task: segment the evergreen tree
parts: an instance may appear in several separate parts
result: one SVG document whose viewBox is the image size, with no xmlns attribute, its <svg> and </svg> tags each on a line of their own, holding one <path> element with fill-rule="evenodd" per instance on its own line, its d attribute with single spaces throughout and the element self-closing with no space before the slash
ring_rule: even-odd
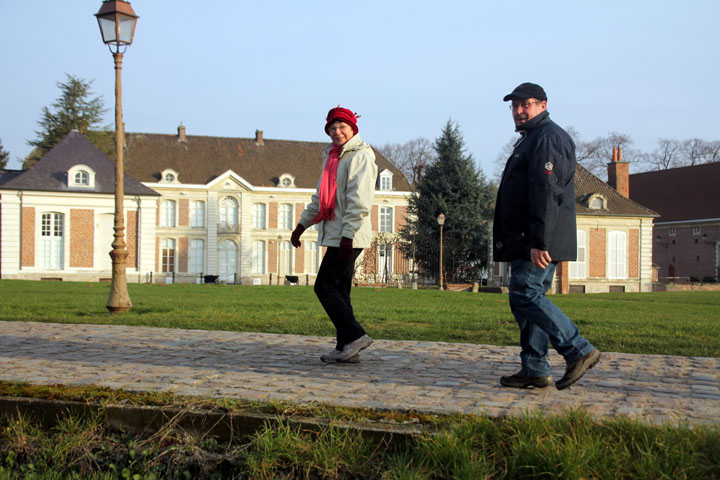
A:
<svg viewBox="0 0 720 480">
<path fill-rule="evenodd" d="M 43 107 L 41 119 L 37 122 L 41 129 L 35 132 L 37 136 L 35 140 L 28 141 L 29 145 L 37 147 L 25 160 L 23 168 L 29 168 L 65 137 L 70 131 L 75 130 L 85 134 L 92 128 L 98 128 L 106 111 L 102 97 L 91 98 L 92 94 L 90 89 L 92 81 L 87 82 L 80 78 L 66 73 L 67 83 L 56 82 L 62 93 L 52 105 L 54 112 L 47 107 Z"/>
<path fill-rule="evenodd" d="M 401 233 L 404 243 L 403 249 L 408 257 L 414 254 L 420 268 L 432 271 L 439 256 L 439 226 L 436 219 L 440 213 L 445 213 L 446 219 L 443 229 L 443 265 L 447 279 L 451 281 L 467 281 L 479 279 L 483 268 L 487 266 L 489 233 L 487 221 L 492 215 L 494 204 L 494 187 L 475 165 L 471 155 L 464 153 L 464 141 L 458 125 L 448 121 L 440 136 L 433 144 L 437 160 L 425 169 L 409 202 L 408 224 Z"/>
<path fill-rule="evenodd" d="M 0 140 L 0 170 L 4 169 L 7 165 L 9 156 L 9 152 L 5 151 L 3 147 L 1 139 Z"/>
</svg>

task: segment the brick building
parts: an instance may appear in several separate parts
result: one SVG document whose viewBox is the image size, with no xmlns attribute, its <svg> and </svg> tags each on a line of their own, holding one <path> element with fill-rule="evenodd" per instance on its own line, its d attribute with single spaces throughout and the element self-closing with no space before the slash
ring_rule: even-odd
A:
<svg viewBox="0 0 720 480">
<path fill-rule="evenodd" d="M 0 173 L 0 278 L 81 280 L 90 281 L 111 277 L 111 260 L 109 256 L 113 235 L 114 216 L 115 164 L 81 133 L 71 132 L 61 142 L 30 169 L 23 171 L 5 171 Z M 125 174 L 124 181 L 128 278 L 132 281 L 144 281 L 146 274 L 153 270 L 154 256 L 154 224 L 157 193 Z"/>
<path fill-rule="evenodd" d="M 705 164 L 630 175 L 631 198 L 657 211 L 661 215 L 655 222 L 653 232 L 654 240 L 653 261 L 659 269 L 660 281 L 718 281 L 720 273 L 720 202 L 718 198 L 718 185 L 720 185 L 720 163 Z"/>
<path fill-rule="evenodd" d="M 303 234 L 303 248 L 295 249 L 290 246 L 290 235 L 315 190 L 322 166 L 322 151 L 328 143 L 265 139 L 261 130 L 252 139 L 186 135 L 186 126 L 179 126 L 177 135 L 125 133 L 126 208 L 128 260 L 136 262 L 128 274 L 129 281 L 153 280 L 167 282 L 195 282 L 209 275 L 225 282 L 252 284 L 276 283 L 287 275 L 300 277 L 300 283 L 313 283 L 322 255 L 315 228 Z M 110 276 L 109 246 L 112 241 L 112 224 L 106 214 L 113 212 L 114 164 L 102 151 L 112 152 L 112 145 L 93 146 L 85 137 L 75 131 L 31 168 L 23 172 L 3 172 L 0 176 L 0 278 L 50 278 L 89 280 Z M 409 186 L 402 173 L 376 151 L 379 175 L 371 219 L 375 236 L 394 236 L 406 221 Z M 390 246 L 377 244 L 366 251 L 358 275 L 375 280 L 407 275 L 408 261 Z M 35 232 L 52 227 L 62 236 L 63 255 L 48 263 L 47 248 Z M 102 192 L 72 184 L 87 169 L 95 185 L 103 185 Z M 60 221 L 41 212 L 55 212 L 55 205 L 69 203 Z M 83 155 L 91 157 L 95 163 L 89 165 Z M 28 209 L 32 189 L 33 209 Z M 93 254 L 87 253 L 91 243 Z"/>
</svg>

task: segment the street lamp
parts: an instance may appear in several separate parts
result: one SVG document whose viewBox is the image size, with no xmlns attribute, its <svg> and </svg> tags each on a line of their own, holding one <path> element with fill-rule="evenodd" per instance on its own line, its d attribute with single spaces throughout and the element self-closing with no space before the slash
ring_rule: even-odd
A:
<svg viewBox="0 0 720 480">
<path fill-rule="evenodd" d="M 443 276 L 443 228 L 445 221 L 446 216 L 442 213 L 440 213 L 437 218 L 437 221 L 440 227 L 440 246 L 439 269 L 439 284 L 440 290 L 443 290 L 443 283 L 444 285 Z"/>
<path fill-rule="evenodd" d="M 281 271 L 280 267 L 281 253 L 281 248 L 282 236 L 280 233 L 277 238 L 277 285 L 280 285 L 280 271 Z"/>
<path fill-rule="evenodd" d="M 113 313 L 128 311 L 132 306 L 127 290 L 126 275 L 126 258 L 128 254 L 124 237 L 124 173 L 123 160 L 124 128 L 122 116 L 122 103 L 121 72 L 123 55 L 128 46 L 132 43 L 136 24 L 137 16 L 128 2 L 120 0 L 105 0 L 96 16 L 103 40 L 108 46 L 114 58 L 115 70 L 115 139 L 116 161 L 115 191 L 114 234 L 110 255 L 112 259 L 112 277 L 111 292 L 106 307 Z"/>
</svg>

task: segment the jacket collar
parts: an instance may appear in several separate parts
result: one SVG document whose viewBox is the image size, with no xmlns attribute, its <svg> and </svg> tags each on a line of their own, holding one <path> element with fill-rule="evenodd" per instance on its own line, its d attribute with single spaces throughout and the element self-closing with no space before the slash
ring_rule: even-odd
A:
<svg viewBox="0 0 720 480">
<path fill-rule="evenodd" d="M 523 133 L 523 134 L 534 129 L 543 124 L 549 121 L 549 111 L 545 110 L 526 123 L 516 127 L 516 132 Z"/>
<path fill-rule="evenodd" d="M 359 150 L 365 147 L 366 143 L 362 140 L 359 134 L 355 134 L 342 148 L 342 150 L 339 156 L 342 157 L 342 155 L 348 152 Z M 332 147 L 332 144 L 324 149 L 324 153 L 327 155 Z"/>
</svg>

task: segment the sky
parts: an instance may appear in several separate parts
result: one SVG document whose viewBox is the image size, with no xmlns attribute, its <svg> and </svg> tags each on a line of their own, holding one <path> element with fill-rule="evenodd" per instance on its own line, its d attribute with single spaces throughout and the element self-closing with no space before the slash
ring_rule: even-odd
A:
<svg viewBox="0 0 720 480">
<path fill-rule="evenodd" d="M 327 110 L 341 104 L 361 115 L 358 124 L 362 138 L 377 147 L 424 137 L 434 142 L 448 121 L 458 123 L 467 150 L 487 176 L 493 175 L 499 153 L 515 135 L 510 112 L 502 97 L 527 80 L 544 86 L 551 118 L 564 127 L 573 127 L 584 142 L 616 131 L 630 136 L 636 149 L 651 153 L 659 138 L 719 140 L 720 132 L 716 118 L 720 105 L 720 57 L 717 34 L 720 3 L 716 0 L 665 0 L 543 1 L 376 0 L 360 1 L 240 1 L 136 0 L 130 3 L 139 17 L 133 44 L 126 52 L 122 67 L 122 106 L 127 132 L 175 134 L 182 121 L 189 135 L 252 138 L 259 128 L 267 139 L 329 141 L 323 130 Z M 103 98 L 107 110 L 104 125 L 114 127 L 114 71 L 112 55 L 101 39 L 95 16 L 102 1 L 0 0 L 0 142 L 10 154 L 9 168 L 17 168 L 32 148 L 26 142 L 35 138 L 43 107 L 50 107 L 60 94 L 57 82 L 65 82 L 67 73 L 92 82 L 92 91 Z"/>
</svg>

